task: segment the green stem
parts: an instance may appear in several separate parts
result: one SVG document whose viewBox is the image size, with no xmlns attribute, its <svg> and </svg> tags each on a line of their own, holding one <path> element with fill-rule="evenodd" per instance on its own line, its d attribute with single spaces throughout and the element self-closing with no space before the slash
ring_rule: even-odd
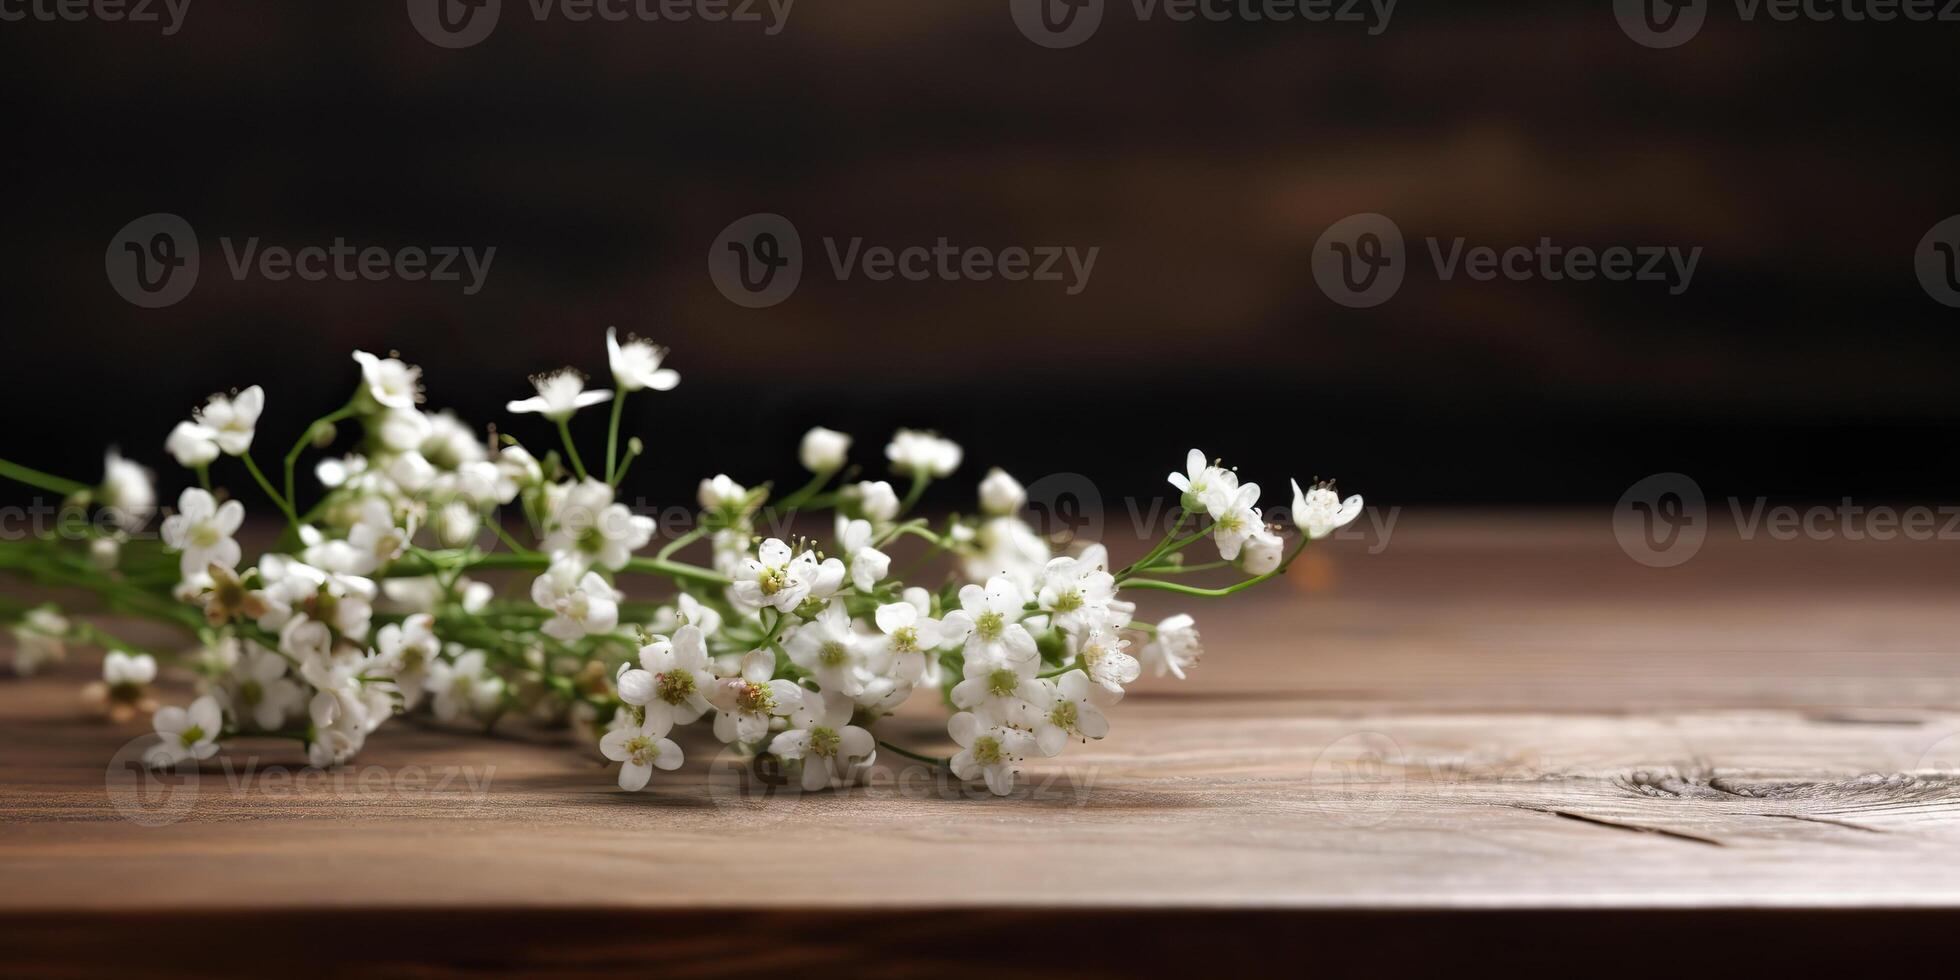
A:
<svg viewBox="0 0 1960 980">
<path fill-rule="evenodd" d="M 1080 659 L 1076 659 L 1053 670 L 1038 674 L 1037 678 L 1052 678 L 1079 669 L 1086 671 L 1086 667 Z"/>
<path fill-rule="evenodd" d="M 414 560 L 397 560 L 385 570 L 382 577 L 405 577 L 431 574 L 439 564 L 446 570 L 465 571 L 479 569 L 517 569 L 542 570 L 550 566 L 550 556 L 535 552 L 521 553 L 495 553 L 474 556 L 454 556 L 460 560 L 453 566 L 446 564 L 452 556 L 432 552 L 427 556 L 411 556 Z M 620 571 L 723 586 L 731 584 L 730 579 L 710 569 L 658 558 L 634 558 Z"/>
<path fill-rule="evenodd" d="M 882 739 L 877 739 L 876 744 L 880 747 L 902 756 L 921 762 L 943 768 L 951 768 L 951 759 L 931 756 L 906 749 Z"/>
<path fill-rule="evenodd" d="M 912 506 L 920 499 L 931 480 L 929 476 L 923 473 L 914 474 L 914 480 L 906 495 L 901 502 L 899 510 L 900 515 L 909 512 Z"/>
<path fill-rule="evenodd" d="M 309 423 L 284 457 L 283 463 L 284 491 L 291 510 L 296 510 L 297 502 L 295 487 L 295 468 L 297 460 L 307 446 L 314 440 L 315 432 L 321 425 L 331 425 L 352 416 L 356 411 L 356 401 L 350 400 L 348 404 Z"/>
<path fill-rule="evenodd" d="M 48 492 L 66 496 L 70 496 L 90 489 L 84 484 L 70 480 L 0 459 L 0 477 L 8 478 Z"/>
<path fill-rule="evenodd" d="M 570 432 L 568 419 L 558 419 L 557 425 L 575 473 L 580 480 L 588 479 L 587 472 L 574 443 Z"/>
<path fill-rule="evenodd" d="M 708 524 L 703 523 L 664 546 L 657 553 L 657 559 L 664 560 L 688 545 L 698 540 L 713 530 Z"/>
<path fill-rule="evenodd" d="M 1224 587 L 1213 589 L 1198 588 L 1180 583 L 1149 579 L 1132 579 L 1124 583 L 1128 587 L 1159 590 L 1200 597 L 1223 597 L 1248 589 L 1286 573 L 1292 563 L 1305 549 L 1307 541 L 1304 537 L 1290 555 L 1273 571 Z"/>
<path fill-rule="evenodd" d="M 264 492 L 288 519 L 290 525 L 296 528 L 300 522 L 298 516 L 290 504 L 274 487 L 253 459 L 248 453 L 240 456 L 246 468 Z"/>
<path fill-rule="evenodd" d="M 605 472 L 616 485 L 617 480 L 616 469 L 618 435 L 621 424 L 624 402 L 628 392 L 622 387 L 615 393 L 611 415 L 608 439 Z"/>
</svg>

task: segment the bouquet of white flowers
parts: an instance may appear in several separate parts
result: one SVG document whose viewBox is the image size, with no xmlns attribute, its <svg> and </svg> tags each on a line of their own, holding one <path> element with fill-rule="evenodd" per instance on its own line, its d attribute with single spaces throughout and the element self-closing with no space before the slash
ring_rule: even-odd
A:
<svg viewBox="0 0 1960 980">
<path fill-rule="evenodd" d="M 534 378 L 535 395 L 507 405 L 555 424 L 563 449 L 538 455 L 492 427 L 485 438 L 450 413 L 424 410 L 420 368 L 359 351 L 360 382 L 346 404 L 309 424 L 269 475 L 251 454 L 265 395 L 258 386 L 215 396 L 168 434 L 166 450 L 196 477 L 154 536 L 145 533 L 159 509 L 151 474 L 111 450 L 102 481 L 93 487 L 0 460 L 0 474 L 61 496 L 58 527 L 0 545 L 0 568 L 47 584 L 93 591 L 113 611 L 155 619 L 192 635 L 201 694 L 190 706 L 156 709 L 153 766 L 205 759 L 235 736 L 296 738 L 319 768 L 346 763 L 385 719 L 405 711 L 492 725 L 512 711 L 584 727 L 631 791 L 683 763 L 673 728 L 711 718 L 714 735 L 749 756 L 770 755 L 811 791 L 858 779 L 881 747 L 1010 793 L 1021 758 L 1058 755 L 1071 740 L 1104 738 L 1110 709 L 1147 664 L 1181 679 L 1202 652 L 1190 615 L 1139 623 L 1124 588 L 1205 597 L 1231 595 L 1281 575 L 1306 544 L 1354 520 L 1362 501 L 1294 483 L 1291 516 L 1300 538 L 1291 551 L 1261 516 L 1259 487 L 1195 449 L 1170 482 L 1182 495 L 1172 529 L 1140 559 L 1117 569 L 1099 543 L 1060 554 L 1019 515 L 1028 495 L 1014 478 L 995 468 L 979 483 L 979 513 L 933 521 L 907 516 L 928 485 L 960 468 L 962 448 L 930 432 L 899 430 L 883 453 L 902 485 L 853 478 L 850 435 L 818 427 L 804 435 L 798 456 L 810 479 L 780 498 L 720 475 L 700 481 L 697 519 L 654 549 L 657 522 L 615 498 L 643 443 L 619 438 L 626 395 L 677 387 L 663 348 L 607 332 L 613 390 L 591 390 L 573 368 Z M 109 650 L 91 700 L 124 715 L 147 708 L 156 658 L 82 619 L 0 598 L 17 640 L 16 669 L 27 674 L 77 641 Z M 923 686 L 947 701 L 957 756 L 938 760 L 878 739 L 873 726 Z M 237 539 L 245 506 L 212 481 L 223 458 L 233 457 L 285 524 L 274 547 L 249 564 Z M 590 470 L 567 425 L 577 411 L 612 403 L 602 469 Z M 321 499 L 301 501 L 294 472 L 307 450 L 331 448 L 351 422 L 360 431 L 356 451 L 317 462 Z M 892 553 L 906 536 L 920 540 L 917 570 L 951 564 L 938 588 L 911 585 L 893 574 Z M 498 570 L 532 576 L 526 598 L 506 597 L 471 575 Z M 1241 581 L 1203 589 L 1174 579 L 1203 569 L 1234 569 Z M 667 579 L 672 594 L 634 601 L 621 587 L 628 579 Z M 822 545 L 793 531 L 828 510 L 831 535 Z M 1185 549 L 1209 537 L 1219 559 L 1188 563 Z M 709 553 L 705 565 L 681 559 L 692 545 Z"/>
</svg>

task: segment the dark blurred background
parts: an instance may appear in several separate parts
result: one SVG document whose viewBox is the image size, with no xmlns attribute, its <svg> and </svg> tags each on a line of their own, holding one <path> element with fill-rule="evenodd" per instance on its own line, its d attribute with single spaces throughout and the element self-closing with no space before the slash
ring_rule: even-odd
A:
<svg viewBox="0 0 1960 980">
<path fill-rule="evenodd" d="M 476 47 L 446 51 L 419 36 L 399 0 L 357 4 L 194 0 L 177 34 L 131 23 L 0 22 L 0 82 L 7 94 L 5 271 L 5 457 L 90 480 L 109 442 L 177 479 L 161 439 L 210 390 L 262 383 L 269 393 L 264 455 L 344 398 L 356 375 L 349 349 L 396 350 L 425 369 L 430 402 L 548 447 L 544 423 L 502 415 L 529 373 L 569 363 L 602 377 L 608 324 L 670 344 L 682 387 L 629 405 L 653 452 L 630 483 L 655 501 L 688 496 L 702 474 L 793 480 L 795 439 L 813 422 L 853 431 L 869 464 L 894 425 L 937 427 L 969 449 L 951 505 L 995 462 L 1024 477 L 1079 470 L 1113 493 L 1152 493 L 1190 445 L 1229 457 L 1259 480 L 1332 475 L 1378 502 L 1601 503 L 1656 470 L 1693 473 L 1711 495 L 1936 500 L 1954 497 L 1960 313 L 1932 301 L 1913 274 L 1913 251 L 1932 224 L 1960 210 L 1953 126 L 1960 24 L 1743 23 L 1722 3 L 1693 42 L 1655 51 L 1629 41 L 1607 3 L 1400 3 L 1380 37 L 1355 24 L 1142 21 L 1120 0 L 1085 45 L 1050 51 L 1021 36 L 1003 0 L 801 0 L 777 37 L 758 24 L 536 21 L 526 0 L 506 0 L 497 30 Z M 1429 235 L 1492 245 L 1699 245 L 1706 251 L 1685 295 L 1655 283 L 1438 282 L 1421 257 Z M 834 280 L 818 243 L 826 236 L 878 243 L 1100 247 L 1088 288 L 1074 297 L 1053 283 Z M 231 280 L 219 237 L 282 244 L 496 246 L 485 289 L 471 297 L 452 283 Z M 1397 297 L 1374 310 L 1339 307 L 1316 287 L 1309 254 L 1328 225 L 1356 212 L 1384 212 L 1401 226 L 1417 266 Z M 784 304 L 751 311 L 725 300 L 707 274 L 709 246 L 730 221 L 776 211 L 797 224 L 808 256 L 800 289 Z M 106 281 L 104 248 L 128 221 L 155 211 L 183 215 L 201 237 L 203 273 L 189 297 L 163 310 L 131 306 Z"/>
</svg>

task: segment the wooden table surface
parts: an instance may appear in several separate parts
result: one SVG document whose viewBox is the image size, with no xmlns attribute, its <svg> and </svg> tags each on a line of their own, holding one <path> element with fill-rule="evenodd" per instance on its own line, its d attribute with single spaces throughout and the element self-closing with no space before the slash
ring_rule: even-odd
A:
<svg viewBox="0 0 1960 980">
<path fill-rule="evenodd" d="M 683 739 L 690 762 L 643 794 L 620 793 L 594 753 L 569 749 L 565 734 L 516 728 L 494 739 L 391 722 L 338 779 L 298 770 L 303 760 L 279 743 L 248 747 L 148 796 L 112 758 L 140 729 L 87 719 L 77 705 L 92 656 L 49 677 L 0 684 L 0 957 L 83 967 L 127 952 L 96 937 L 127 936 L 190 956 L 216 927 L 247 948 L 333 928 L 368 935 L 367 952 L 401 968 L 416 952 L 441 959 L 437 973 L 499 964 L 555 972 L 661 959 L 676 973 L 848 962 L 860 941 L 883 943 L 896 963 L 982 968 L 987 933 L 1013 937 L 1028 970 L 1077 962 L 1081 938 L 1103 935 L 1096 965 L 1162 965 L 1194 922 L 1222 962 L 1269 963 L 1271 932 L 1395 938 L 1408 926 L 1490 942 L 1506 921 L 1539 937 L 1538 953 L 1639 922 L 1683 932 L 1708 922 L 1884 943 L 1960 906 L 1960 545 L 1946 542 L 1744 541 L 1717 534 L 1686 566 L 1648 569 L 1619 552 L 1604 513 L 1546 517 L 1407 512 L 1388 542 L 1337 541 L 1297 567 L 1282 590 L 1221 604 L 1144 595 L 1146 613 L 1195 612 L 1210 652 L 1186 683 L 1145 679 L 1113 713 L 1109 738 L 1027 766 L 1026 790 L 999 801 L 888 757 L 872 785 L 850 794 L 790 795 L 736 777 L 708 738 Z M 928 749 L 945 748 L 939 713 L 923 705 L 880 725 L 886 738 Z M 1554 942 L 1533 916 L 1563 916 Z M 1026 937 L 1057 937 L 1030 960 Z"/>
</svg>

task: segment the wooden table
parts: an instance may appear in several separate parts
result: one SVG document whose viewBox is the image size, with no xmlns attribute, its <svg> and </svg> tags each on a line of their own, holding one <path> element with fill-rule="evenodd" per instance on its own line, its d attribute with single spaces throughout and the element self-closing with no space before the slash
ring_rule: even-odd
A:
<svg viewBox="0 0 1960 980">
<path fill-rule="evenodd" d="M 1717 533 L 1688 565 L 1648 569 L 1619 552 L 1604 513 L 1549 518 L 1409 512 L 1379 554 L 1370 540 L 1330 544 L 1269 595 L 1216 606 L 1139 596 L 1158 614 L 1192 607 L 1211 651 L 1188 682 L 1145 681 L 1114 712 L 1110 738 L 1027 766 L 1028 789 L 1005 801 L 934 781 L 926 770 L 889 757 L 873 785 L 852 794 L 799 796 L 736 780 L 708 738 L 684 739 L 690 764 L 641 795 L 620 793 L 593 753 L 569 750 L 564 734 L 519 729 L 492 739 L 395 722 L 375 736 L 353 770 L 330 782 L 277 743 L 243 749 L 257 760 L 206 764 L 194 786 L 166 786 L 139 808 L 106 764 L 138 730 L 85 719 L 74 691 L 93 663 L 0 687 L 0 960 L 49 976 L 132 963 L 193 973 L 266 966 L 304 975 L 351 963 L 439 975 L 495 966 L 547 973 L 659 966 L 676 975 L 843 966 L 871 947 L 890 969 L 1083 975 L 1192 962 L 1290 973 L 1297 962 L 1391 975 L 1496 954 L 1513 964 L 1631 966 L 1699 941 L 1746 949 L 1751 964 L 1849 962 L 1948 940 L 1960 886 L 1960 547 L 1947 542 L 1743 541 Z M 941 748 L 939 715 L 923 708 L 881 725 L 894 741 Z"/>
</svg>

